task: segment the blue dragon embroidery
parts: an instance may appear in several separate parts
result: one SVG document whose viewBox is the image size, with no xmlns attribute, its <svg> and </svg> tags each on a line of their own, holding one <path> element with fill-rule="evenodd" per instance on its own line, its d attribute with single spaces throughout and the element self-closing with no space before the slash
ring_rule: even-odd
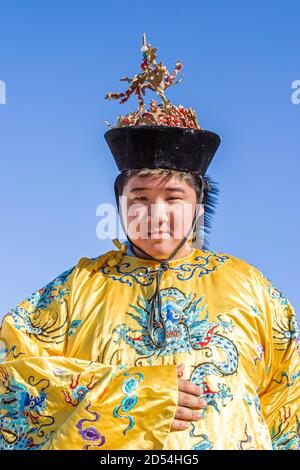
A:
<svg viewBox="0 0 300 470">
<path fill-rule="evenodd" d="M 35 292 L 8 313 L 13 317 L 15 327 L 19 330 L 23 330 L 28 334 L 33 336 L 38 340 L 43 342 L 43 346 L 47 349 L 53 343 L 57 344 L 63 341 L 68 329 L 67 311 L 64 318 L 60 319 L 55 311 L 48 313 L 46 308 L 55 301 L 59 304 L 63 303 L 70 294 L 70 288 L 64 285 L 75 268 L 75 266 L 60 275 L 44 287 Z M 75 330 L 71 329 L 72 333 Z"/>
<path fill-rule="evenodd" d="M 119 343 L 122 339 L 142 357 L 147 357 L 150 364 L 152 356 L 159 357 L 181 352 L 190 352 L 194 350 L 209 350 L 211 354 L 211 359 L 200 363 L 192 372 L 190 380 L 203 388 L 204 396 L 209 406 L 213 406 L 216 411 L 220 412 L 218 405 L 219 400 L 224 407 L 228 400 L 232 400 L 233 396 L 229 387 L 222 383 L 218 383 L 218 390 L 213 390 L 209 387 L 206 377 L 212 375 L 227 376 L 237 372 L 239 354 L 233 341 L 224 336 L 233 330 L 233 322 L 224 320 L 220 314 L 217 322 L 210 321 L 208 313 L 204 314 L 207 305 L 204 301 L 204 295 L 195 300 L 195 293 L 185 294 L 176 288 L 161 289 L 162 307 L 162 315 L 167 331 L 167 340 L 164 348 L 158 349 L 151 342 L 148 332 L 148 317 L 150 313 L 150 304 L 148 300 L 142 297 L 138 297 L 137 305 L 130 305 L 138 315 L 128 312 L 126 313 L 136 321 L 140 328 L 133 329 L 124 324 L 119 324 L 113 331 L 117 336 L 115 342 Z M 156 342 L 161 342 L 163 329 L 161 324 L 155 319 L 154 324 L 154 333 Z M 221 361 L 216 358 L 218 351 L 226 354 L 226 359 Z"/>
<path fill-rule="evenodd" d="M 46 407 L 46 390 L 49 385 L 49 379 L 43 379 L 35 384 L 33 383 L 34 377 L 29 377 L 29 385 L 36 386 L 42 383 L 46 384 L 40 391 L 38 396 L 34 396 L 26 386 L 17 382 L 14 377 L 9 375 L 4 369 L 0 368 L 0 377 L 3 377 L 0 381 L 0 450 L 37 450 L 50 440 L 54 431 L 46 433 L 43 428 L 50 426 L 54 423 L 54 418 L 41 414 Z"/>
</svg>

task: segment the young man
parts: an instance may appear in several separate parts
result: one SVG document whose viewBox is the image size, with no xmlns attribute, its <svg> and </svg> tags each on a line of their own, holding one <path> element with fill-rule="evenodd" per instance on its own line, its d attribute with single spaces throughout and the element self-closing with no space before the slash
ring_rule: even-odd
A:
<svg viewBox="0 0 300 470">
<path fill-rule="evenodd" d="M 119 118 L 117 125 L 104 134 L 121 173 L 116 179 L 115 190 L 121 218 L 128 240 L 122 244 L 115 240 L 118 250 L 111 250 L 95 258 L 81 258 L 77 264 L 15 307 L 3 319 L 0 336 L 0 449 L 84 449 L 88 450 L 129 449 L 242 449 L 299 449 L 300 387 L 299 329 L 293 308 L 285 296 L 254 266 L 231 255 L 192 247 L 197 217 L 208 214 L 213 205 L 214 186 L 204 174 L 221 140 L 215 133 L 200 129 L 193 111 L 171 105 L 165 99 L 160 78 L 157 89 L 164 102 L 144 112 L 142 102 L 138 112 Z M 155 62 L 155 51 L 144 39 L 142 71 L 136 93 L 141 100 L 141 84 L 154 86 L 153 77 L 158 76 L 162 65 Z M 164 69 L 163 73 L 165 88 L 174 81 Z M 136 80 L 127 93 L 127 98 L 136 85 Z M 121 96 L 109 93 L 110 98 Z"/>
</svg>

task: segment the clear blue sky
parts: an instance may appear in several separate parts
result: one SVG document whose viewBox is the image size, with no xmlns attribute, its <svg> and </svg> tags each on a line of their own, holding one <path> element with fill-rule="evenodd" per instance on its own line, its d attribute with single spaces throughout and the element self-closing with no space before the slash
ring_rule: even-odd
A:
<svg viewBox="0 0 300 470">
<path fill-rule="evenodd" d="M 30 294 L 76 263 L 83 256 L 94 257 L 114 247 L 111 242 L 99 240 L 96 235 L 96 206 L 103 201 L 114 203 L 113 182 L 117 171 L 103 136 L 107 128 L 104 120 L 115 123 L 118 114 L 136 109 L 137 103 L 135 96 L 124 105 L 103 99 L 106 91 L 122 91 L 126 87 L 118 78 L 137 73 L 141 58 L 140 48 L 142 32 L 146 32 L 148 41 L 158 49 L 159 58 L 172 71 L 177 59 L 183 61 L 185 74 L 181 84 L 170 89 L 168 95 L 173 102 L 195 109 L 201 126 L 221 133 L 223 142 L 207 173 L 219 182 L 221 193 L 210 243 L 211 250 L 229 253 L 258 266 L 289 299 L 299 317 L 300 310 L 299 287 L 299 169 L 300 106 L 292 103 L 292 81 L 300 79 L 299 44 L 300 1 L 237 1 L 230 0 L 156 1 L 143 2 L 62 0 L 40 1 L 2 0 L 0 8 L 0 79 L 6 82 L 6 105 L 0 105 L 0 151 L 1 229 L 0 233 L 1 279 L 0 311 L 2 315 Z"/>
</svg>

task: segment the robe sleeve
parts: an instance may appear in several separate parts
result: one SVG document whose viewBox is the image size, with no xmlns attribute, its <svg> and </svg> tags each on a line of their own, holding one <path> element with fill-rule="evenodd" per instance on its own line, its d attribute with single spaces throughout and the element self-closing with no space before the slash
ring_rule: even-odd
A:
<svg viewBox="0 0 300 470">
<path fill-rule="evenodd" d="M 68 338 L 79 325 L 81 320 L 71 321 L 71 308 L 74 282 L 78 269 L 78 265 L 64 273 L 20 303 L 3 318 L 0 331 L 0 450 L 51 450 L 62 449 L 91 450 L 124 449 L 163 449 L 175 414 L 178 398 L 177 365 L 142 366 L 132 367 L 121 365 L 109 365 L 66 356 L 66 347 Z"/>
<path fill-rule="evenodd" d="M 284 294 L 274 287 L 271 282 L 264 281 L 267 289 L 268 301 L 266 309 L 266 332 L 268 339 L 265 353 L 268 358 L 266 371 L 267 375 L 266 385 L 259 397 L 261 409 L 269 429 L 273 450 L 300 450 L 300 359 L 299 326 L 294 309 Z"/>
</svg>

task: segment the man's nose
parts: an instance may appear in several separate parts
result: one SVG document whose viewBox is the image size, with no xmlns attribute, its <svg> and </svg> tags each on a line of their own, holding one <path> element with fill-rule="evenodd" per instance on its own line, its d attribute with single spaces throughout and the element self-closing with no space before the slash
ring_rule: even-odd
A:
<svg viewBox="0 0 300 470">
<path fill-rule="evenodd" d="M 151 221 L 158 223 L 162 223 L 169 220 L 168 209 L 167 205 L 163 202 L 158 202 L 150 205 L 150 212 L 148 215 Z"/>
</svg>

